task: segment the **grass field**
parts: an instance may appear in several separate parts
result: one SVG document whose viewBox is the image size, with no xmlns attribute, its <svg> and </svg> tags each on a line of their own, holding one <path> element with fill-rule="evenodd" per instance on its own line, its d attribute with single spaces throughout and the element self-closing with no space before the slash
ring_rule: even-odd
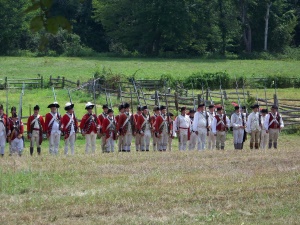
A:
<svg viewBox="0 0 300 225">
<path fill-rule="evenodd" d="M 255 151 L 246 150 L 237 152 L 232 149 L 230 136 L 227 142 L 226 151 L 180 152 L 174 148 L 172 152 L 161 153 L 157 152 L 142 153 L 138 152 L 125 153 L 101 154 L 99 150 L 99 139 L 96 155 L 84 155 L 83 140 L 77 141 L 76 156 L 66 156 L 61 155 L 55 157 L 49 156 L 47 152 L 47 143 L 43 143 L 42 153 L 41 157 L 36 156 L 30 157 L 27 149 L 21 158 L 16 156 L 0 158 L 0 203 L 1 209 L 0 224 L 299 224 L 300 200 L 299 194 L 300 188 L 300 157 L 298 137 L 282 135 L 280 139 L 279 150 Z"/>
<path fill-rule="evenodd" d="M 299 77 L 300 63 L 297 61 L 263 60 L 215 60 L 193 59 L 152 59 L 108 58 L 104 57 L 94 58 L 80 58 L 48 57 L 35 58 L 23 57 L 0 57 L 0 78 L 9 77 L 37 77 L 37 74 L 40 74 L 47 78 L 51 75 L 55 76 L 64 76 L 70 79 L 85 81 L 93 76 L 96 71 L 102 71 L 103 68 L 110 70 L 115 74 L 122 74 L 128 76 L 132 75 L 137 71 L 136 78 L 160 78 L 161 75 L 166 74 L 171 75 L 177 78 L 199 72 L 227 72 L 232 76 L 237 75 L 262 77 L 269 75 L 282 75 L 292 77 Z"/>
</svg>

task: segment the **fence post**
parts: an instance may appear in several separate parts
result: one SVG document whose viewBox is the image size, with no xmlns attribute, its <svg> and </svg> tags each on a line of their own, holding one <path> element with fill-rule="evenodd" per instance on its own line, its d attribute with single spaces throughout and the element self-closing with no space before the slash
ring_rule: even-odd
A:
<svg viewBox="0 0 300 225">
<path fill-rule="evenodd" d="M 198 105 L 201 103 L 202 99 L 201 94 L 198 94 Z"/>
<path fill-rule="evenodd" d="M 8 79 L 9 78 L 5 77 L 5 82 L 4 86 L 5 84 L 5 89 L 9 88 L 8 87 Z"/>
<path fill-rule="evenodd" d="M 206 101 L 208 101 L 209 95 L 209 88 L 207 88 L 206 91 Z"/>
<path fill-rule="evenodd" d="M 80 81 L 78 79 L 77 81 L 77 87 L 81 86 L 80 85 Z"/>
<path fill-rule="evenodd" d="M 247 99 L 249 99 L 250 95 L 250 91 L 247 91 Z"/>
<path fill-rule="evenodd" d="M 223 93 L 224 99 L 227 100 L 228 100 L 226 91 L 224 89 Z"/>
<path fill-rule="evenodd" d="M 117 97 L 118 99 L 119 101 L 121 98 L 122 91 L 121 90 L 121 85 L 119 81 L 118 95 Z"/>
<path fill-rule="evenodd" d="M 64 88 L 65 84 L 65 77 L 62 77 L 62 90 Z"/>
<path fill-rule="evenodd" d="M 278 99 L 276 94 L 274 94 L 274 105 L 277 105 L 278 107 Z"/>
<path fill-rule="evenodd" d="M 43 76 L 41 76 L 41 89 L 44 87 L 43 82 Z"/>
<path fill-rule="evenodd" d="M 179 104 L 178 99 L 178 93 L 176 92 L 174 93 L 175 97 L 175 107 L 178 114 L 179 109 L 179 105 L 178 107 Z"/>
<path fill-rule="evenodd" d="M 52 75 L 50 75 L 49 82 L 50 86 L 52 86 L 53 85 L 52 80 Z"/>
<path fill-rule="evenodd" d="M 158 102 L 158 92 L 159 91 L 155 90 L 155 105 L 158 106 L 159 105 Z"/>
</svg>

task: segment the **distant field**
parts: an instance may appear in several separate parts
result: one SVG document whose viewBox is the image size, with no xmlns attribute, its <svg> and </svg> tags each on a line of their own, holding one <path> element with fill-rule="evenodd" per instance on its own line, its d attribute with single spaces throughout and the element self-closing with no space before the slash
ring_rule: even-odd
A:
<svg viewBox="0 0 300 225">
<path fill-rule="evenodd" d="M 254 76 L 283 75 L 293 77 L 299 77 L 300 65 L 299 61 L 259 60 L 214 60 L 192 59 L 149 59 L 139 58 L 135 59 L 123 58 L 109 58 L 105 57 L 95 58 L 85 58 L 43 57 L 39 58 L 17 57 L 0 57 L 0 79 L 6 76 L 13 77 L 35 77 L 40 74 L 47 78 L 51 75 L 56 76 L 64 76 L 68 78 L 84 80 L 91 78 L 96 71 L 100 71 L 104 68 L 113 72 L 129 76 L 133 74 L 137 71 L 136 78 L 160 78 L 161 75 L 168 74 L 178 78 L 200 72 L 228 72 L 231 76 L 235 75 L 240 76 Z"/>
<path fill-rule="evenodd" d="M 250 151 L 247 143 L 245 151 L 233 151 L 231 136 L 226 143 L 226 151 L 179 152 L 175 146 L 172 152 L 161 153 L 157 152 L 142 153 L 133 151 L 129 153 L 100 154 L 99 149 L 100 143 L 97 139 L 97 155 L 84 155 L 84 142 L 78 139 L 76 143 L 76 155 L 66 157 L 62 155 L 55 157 L 49 156 L 47 150 L 48 142 L 43 143 L 41 157 L 30 157 L 28 151 L 28 142 L 23 157 L 8 157 L 0 158 L 0 203 L 1 209 L 0 224 L 142 224 L 273 224 L 298 224 L 300 219 L 300 200 L 299 196 L 300 188 L 300 160 L 299 141 L 296 136 L 280 135 L 279 150 L 269 150 L 265 152 L 256 150 Z M 60 155 L 62 151 L 63 142 L 61 142 Z"/>
</svg>

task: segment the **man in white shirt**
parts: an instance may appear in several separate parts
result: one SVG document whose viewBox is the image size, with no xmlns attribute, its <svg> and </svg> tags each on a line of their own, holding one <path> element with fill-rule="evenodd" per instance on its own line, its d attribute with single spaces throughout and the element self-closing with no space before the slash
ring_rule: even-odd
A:
<svg viewBox="0 0 300 225">
<path fill-rule="evenodd" d="M 220 106 L 218 107 L 217 108 L 217 112 L 213 120 L 211 125 L 212 129 L 212 131 L 216 137 L 216 149 L 219 150 L 221 145 L 221 150 L 224 150 L 225 148 L 226 135 L 228 128 L 230 125 L 230 121 L 228 117 L 222 112 L 223 108 Z"/>
<path fill-rule="evenodd" d="M 277 143 L 280 131 L 284 126 L 283 120 L 281 116 L 278 112 L 278 106 L 274 105 L 271 108 L 271 112 L 268 114 L 266 116 L 264 125 L 266 130 L 266 133 L 269 133 L 269 149 L 273 148 L 272 147 L 272 142 L 274 148 L 277 149 Z"/>
<path fill-rule="evenodd" d="M 195 110 L 191 109 L 189 112 L 189 115 L 191 123 L 191 132 L 189 144 L 189 150 L 194 150 L 198 141 L 198 136 L 194 130 L 193 129 L 194 118 Z"/>
<path fill-rule="evenodd" d="M 210 125 L 209 122 L 208 115 L 205 110 L 205 104 L 203 103 L 198 105 L 198 109 L 194 116 L 193 129 L 198 137 L 198 150 L 205 150 L 206 138 L 208 134 L 208 129 Z"/>
<path fill-rule="evenodd" d="M 0 108 L 0 153 L 3 158 L 4 154 L 6 142 L 6 133 L 8 125 L 7 115 L 5 114 L 4 113 L 3 105 L 1 103 Z"/>
<path fill-rule="evenodd" d="M 251 135 L 250 144 L 250 149 L 254 149 L 253 148 L 254 145 L 255 149 L 259 149 L 260 134 L 261 128 L 259 110 L 259 106 L 260 105 L 256 104 L 252 106 L 251 105 L 252 111 L 253 112 L 249 114 L 247 122 L 246 131 Z"/>
<path fill-rule="evenodd" d="M 262 127 L 261 134 L 260 145 L 260 149 L 261 149 L 265 150 L 268 142 L 269 142 L 269 135 L 266 131 L 264 124 L 265 124 L 265 120 L 267 113 L 268 115 L 268 110 L 266 109 L 262 109 L 261 112 L 261 120 L 260 124 L 262 124 L 261 129 Z"/>
<path fill-rule="evenodd" d="M 186 150 L 188 139 L 189 141 L 190 131 L 190 123 L 191 125 L 190 119 L 188 115 L 186 115 L 186 107 L 182 107 L 180 111 L 181 111 L 181 115 L 177 116 L 177 117 L 175 120 L 176 130 L 180 139 L 179 148 L 179 150 Z"/>
<path fill-rule="evenodd" d="M 209 128 L 208 126 L 209 131 L 207 139 L 207 143 L 208 147 L 207 145 L 208 150 L 214 150 L 216 146 L 216 137 L 213 133 L 211 127 L 212 122 L 214 117 L 215 117 L 215 106 L 213 105 L 209 105 L 209 111 L 206 113 L 208 114 L 208 118 L 209 122 L 208 121 L 209 126 Z"/>
<path fill-rule="evenodd" d="M 242 113 L 240 112 L 240 108 L 239 106 L 235 106 L 235 112 L 232 114 L 231 119 L 231 126 L 233 130 L 234 144 L 234 148 L 242 150 L 243 146 L 243 140 L 245 125 L 246 122 L 244 117 Z"/>
<path fill-rule="evenodd" d="M 60 128 L 61 124 L 61 116 L 57 111 L 60 106 L 59 105 L 57 102 L 51 103 L 53 104 L 48 105 L 48 109 L 49 107 L 51 111 L 50 112 L 46 114 L 45 119 L 45 129 L 44 129 L 47 133 L 47 137 L 49 140 L 49 153 L 52 154 L 57 155 L 58 153 L 58 149 L 60 141 L 61 132 Z"/>
</svg>

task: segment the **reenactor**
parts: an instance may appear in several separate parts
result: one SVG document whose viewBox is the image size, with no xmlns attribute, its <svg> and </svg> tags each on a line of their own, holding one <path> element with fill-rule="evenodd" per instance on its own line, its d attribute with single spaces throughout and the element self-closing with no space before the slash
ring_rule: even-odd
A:
<svg viewBox="0 0 300 225">
<path fill-rule="evenodd" d="M 132 138 L 135 134 L 135 129 L 136 123 L 133 116 L 130 112 L 130 104 L 126 103 L 124 105 L 125 113 L 121 114 L 118 120 L 118 126 L 117 130 L 120 132 L 120 136 L 123 136 L 123 147 L 122 151 L 125 152 L 130 152 L 131 148 L 131 144 Z"/>
<path fill-rule="evenodd" d="M 205 110 L 205 105 L 206 104 L 202 103 L 198 105 L 198 107 L 197 111 L 194 116 L 193 129 L 198 137 L 198 150 L 203 150 L 205 149 L 206 139 L 208 132 L 208 127 L 210 126 L 209 122 L 208 115 Z"/>
<path fill-rule="evenodd" d="M 278 107 L 277 105 L 273 105 L 271 108 L 271 112 L 266 115 L 264 126 L 265 126 L 266 132 L 267 133 L 269 134 L 269 149 L 273 148 L 272 147 L 272 143 L 275 149 L 277 149 L 277 143 L 280 131 L 284 126 L 283 120 L 281 115 L 278 112 Z"/>
<path fill-rule="evenodd" d="M 7 116 L 4 112 L 4 109 L 2 104 L 0 104 L 0 153 L 3 158 L 5 151 L 6 140 L 7 136 L 8 120 Z"/>
<path fill-rule="evenodd" d="M 28 118 L 27 125 L 27 136 L 30 141 L 30 154 L 32 157 L 34 149 L 34 144 L 35 146 L 36 144 L 38 156 L 39 155 L 41 154 L 41 147 L 40 147 L 43 140 L 44 134 L 45 123 L 43 118 L 39 113 L 40 108 L 37 104 L 35 107 L 34 105 L 34 113 Z"/>
<path fill-rule="evenodd" d="M 260 148 L 264 150 L 266 149 L 267 144 L 269 141 L 269 135 L 266 131 L 266 129 L 264 125 L 265 123 L 266 116 L 268 113 L 268 109 L 262 109 L 261 112 L 261 119 L 260 124 L 262 125 L 261 127 Z"/>
<path fill-rule="evenodd" d="M 245 125 L 247 124 L 248 114 L 246 106 L 242 106 L 242 112 L 241 112 L 243 116 L 245 121 Z M 244 130 L 244 134 L 243 138 L 242 149 L 243 149 L 244 144 L 247 139 L 247 133 L 245 128 Z"/>
<path fill-rule="evenodd" d="M 169 120 L 169 130 L 170 132 L 168 140 L 168 150 L 171 151 L 172 151 L 172 142 L 174 138 L 174 137 L 178 136 L 176 135 L 176 131 L 175 128 L 176 130 L 175 123 L 174 114 L 173 114 L 169 112 L 168 116 Z"/>
<path fill-rule="evenodd" d="M 115 118 L 117 125 L 118 128 L 119 119 L 122 114 L 124 114 L 124 105 L 122 104 L 120 104 L 118 108 L 119 110 L 119 116 L 118 114 Z M 124 136 L 120 135 L 118 137 L 119 141 L 118 142 L 118 150 L 120 153 L 123 149 L 123 142 Z M 119 129 L 118 132 L 119 133 L 120 133 Z"/>
<path fill-rule="evenodd" d="M 261 128 L 261 123 L 259 112 L 259 106 L 260 105 L 256 104 L 252 106 L 251 105 L 252 110 L 253 111 L 249 114 L 246 127 L 246 132 L 250 134 L 251 135 L 250 142 L 250 149 L 254 149 L 252 148 L 255 147 L 255 149 L 259 149 L 260 136 Z"/>
<path fill-rule="evenodd" d="M 21 156 L 23 151 L 24 145 L 23 137 L 24 127 L 22 120 L 19 120 L 16 113 L 14 112 L 13 111 L 9 127 L 9 131 L 10 135 L 8 136 L 8 140 L 11 146 L 10 147 L 10 155 L 16 153 L 20 156 Z"/>
<path fill-rule="evenodd" d="M 86 108 L 87 112 L 82 118 L 80 125 L 81 134 L 85 137 L 86 142 L 85 153 L 87 153 L 87 155 L 90 151 L 90 148 L 92 153 L 95 153 L 96 147 L 96 142 L 97 134 L 100 134 L 100 128 L 101 124 L 99 118 L 96 114 L 93 113 L 94 104 L 93 104 L 90 102 L 88 102 L 85 106 L 85 110 Z"/>
<path fill-rule="evenodd" d="M 135 139 L 136 151 L 142 150 L 141 149 L 142 144 L 141 141 L 141 134 L 138 132 L 137 131 L 135 135 Z M 135 120 L 137 124 L 137 122 L 139 117 L 142 113 L 142 108 L 143 107 L 139 106 L 137 108 L 137 112 L 138 113 L 134 114 L 134 122 Z"/>
<path fill-rule="evenodd" d="M 11 130 L 9 128 L 10 124 L 13 123 L 12 115 L 15 113 L 18 113 L 16 112 L 16 108 L 14 105 L 11 109 L 11 115 L 9 118 L 8 115 L 6 116 L 8 117 L 7 120 L 7 141 L 9 144 L 9 149 L 11 153 L 11 144 L 8 140 L 11 133 Z"/>
<path fill-rule="evenodd" d="M 65 104 L 65 108 L 64 108 L 66 112 L 64 116 L 62 117 L 61 122 L 61 129 L 64 134 L 65 143 L 64 148 L 64 154 L 67 155 L 68 155 L 68 148 L 70 144 L 71 153 L 73 156 L 75 152 L 74 151 L 76 136 L 76 134 L 78 130 L 78 123 L 77 119 L 74 114 L 74 104 L 68 102 Z"/>
<path fill-rule="evenodd" d="M 233 130 L 233 136 L 234 148 L 237 150 L 242 150 L 243 148 L 243 139 L 246 122 L 245 118 L 243 114 L 240 110 L 240 106 L 236 105 L 238 106 L 235 106 L 235 111 L 231 116 L 231 123 L 230 123 Z"/>
<path fill-rule="evenodd" d="M 218 108 L 217 106 L 217 111 L 215 116 L 213 120 L 211 125 L 212 131 L 216 137 L 216 149 L 219 150 L 221 145 L 221 150 L 225 150 L 226 133 L 230 125 L 230 121 L 226 114 L 223 114 L 223 109 L 220 105 Z"/>
<path fill-rule="evenodd" d="M 138 117 L 137 122 L 137 130 L 139 134 L 141 137 L 141 151 L 149 151 L 150 142 L 152 129 L 152 125 L 150 119 L 150 117 L 147 106 L 143 106 L 142 109 L 142 114 Z"/>
<path fill-rule="evenodd" d="M 100 120 L 100 130 L 103 123 L 103 120 L 107 117 L 108 113 L 107 115 L 108 109 L 108 105 L 104 104 L 102 108 L 103 110 L 103 111 L 98 117 L 99 122 Z M 102 132 L 99 133 L 101 140 L 101 149 L 104 154 L 105 150 L 105 146 L 106 144 L 105 135 L 101 135 L 104 133 Z"/>
<path fill-rule="evenodd" d="M 61 116 L 58 111 L 59 107 L 60 107 L 58 103 L 56 102 L 53 103 L 47 106 L 49 107 L 51 111 L 45 115 L 45 125 L 44 130 L 47 134 L 47 138 L 49 139 L 49 153 L 52 154 L 57 155 L 60 141 L 61 131 Z"/>
<path fill-rule="evenodd" d="M 168 120 L 166 112 L 166 108 L 165 106 L 161 106 L 160 109 L 161 113 L 160 115 L 156 117 L 155 124 L 155 134 L 156 136 L 159 140 L 158 150 L 161 151 L 166 151 L 168 143 L 169 133 Z"/>
<path fill-rule="evenodd" d="M 209 128 L 208 126 L 209 131 L 207 139 L 207 148 L 210 150 L 214 150 L 216 146 L 216 137 L 213 133 L 211 127 L 212 122 L 214 117 L 215 117 L 215 106 L 212 104 L 208 106 L 209 110 L 207 113 L 208 115 L 208 121 L 209 119 L 208 125 L 209 123 Z"/>
<path fill-rule="evenodd" d="M 189 114 L 191 125 L 190 124 L 191 130 L 191 132 L 189 144 L 189 150 L 194 150 L 198 141 L 198 137 L 196 133 L 193 129 L 194 115 L 196 111 L 192 109 L 189 110 Z"/>
<path fill-rule="evenodd" d="M 108 109 L 107 114 L 108 112 L 108 115 L 103 121 L 102 131 L 105 136 L 106 143 L 105 146 L 105 152 L 109 153 L 110 152 L 114 152 L 114 148 L 115 142 L 117 139 L 118 134 L 117 130 L 117 126 L 116 121 L 113 114 L 114 113 L 112 109 Z"/>
<path fill-rule="evenodd" d="M 179 141 L 180 139 L 179 146 L 179 150 L 186 150 L 187 144 L 187 143 L 190 139 L 190 131 L 191 121 L 188 115 L 186 115 L 186 107 L 182 107 L 180 111 L 181 111 L 181 115 L 178 115 L 175 120 L 176 130 L 178 135 Z"/>
<path fill-rule="evenodd" d="M 159 139 L 155 134 L 156 119 L 160 114 L 160 108 L 158 107 L 154 107 L 153 112 L 154 110 L 154 115 L 150 117 L 150 121 L 152 129 L 153 146 L 153 151 L 154 151 L 158 150 L 159 146 Z"/>
</svg>

